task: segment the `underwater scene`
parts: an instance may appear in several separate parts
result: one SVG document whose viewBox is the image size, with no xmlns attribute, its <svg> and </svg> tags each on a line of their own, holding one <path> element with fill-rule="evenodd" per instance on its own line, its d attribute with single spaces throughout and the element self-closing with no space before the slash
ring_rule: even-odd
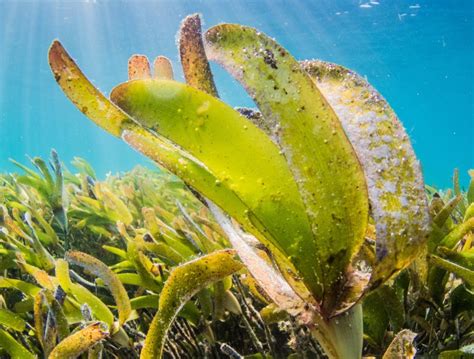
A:
<svg viewBox="0 0 474 359">
<path fill-rule="evenodd" d="M 309 358 L 349 359 L 368 358 L 474 358 L 474 1 L 402 0 L 136 0 L 0 0 L 0 358 L 228 358 L 232 359 Z"/>
</svg>

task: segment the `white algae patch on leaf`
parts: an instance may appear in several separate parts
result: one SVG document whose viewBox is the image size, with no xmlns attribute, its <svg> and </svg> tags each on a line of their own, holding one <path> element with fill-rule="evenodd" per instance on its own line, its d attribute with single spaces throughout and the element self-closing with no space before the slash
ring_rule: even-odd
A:
<svg viewBox="0 0 474 359">
<path fill-rule="evenodd" d="M 367 182 L 372 214 L 376 225 L 376 254 L 378 263 L 372 276 L 372 285 L 380 279 L 386 279 L 396 272 L 408 265 L 417 253 L 418 245 L 426 239 L 428 233 L 429 221 L 428 209 L 420 166 L 416 158 L 409 139 L 402 125 L 394 112 L 378 92 L 359 75 L 341 66 L 320 61 L 304 61 L 301 66 L 309 73 L 338 116 L 348 137 L 352 144 L 363 167 Z"/>
</svg>

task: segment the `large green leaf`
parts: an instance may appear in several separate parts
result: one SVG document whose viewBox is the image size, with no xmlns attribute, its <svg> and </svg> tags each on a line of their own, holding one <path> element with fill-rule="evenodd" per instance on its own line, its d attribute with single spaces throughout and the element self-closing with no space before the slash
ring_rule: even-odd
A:
<svg viewBox="0 0 474 359">
<path fill-rule="evenodd" d="M 243 224 L 246 229 L 255 234 L 260 234 L 248 219 L 248 208 L 225 183 L 221 183 L 204 165 L 158 134 L 152 134 L 141 127 L 137 123 L 100 93 L 84 75 L 60 43 L 56 40 L 52 45 L 49 52 L 49 60 L 51 68 L 59 85 L 75 106 L 99 126 L 116 136 L 120 136 L 129 144 L 137 150 L 149 157 L 178 176 L 191 187 L 223 208 L 238 221 Z"/>
<path fill-rule="evenodd" d="M 217 179 L 213 186 L 228 188 L 229 194 L 238 197 L 250 208 L 243 216 L 221 201 L 214 201 L 246 227 L 247 217 L 265 236 L 266 244 L 269 242 L 293 262 L 308 287 L 316 287 L 318 283 L 314 270 L 314 264 L 317 260 L 315 245 L 304 208 L 296 185 L 285 161 L 278 149 L 267 135 L 233 109 L 214 97 L 191 87 L 174 81 L 144 80 L 136 80 L 119 85 L 111 92 L 111 100 L 144 126 L 168 139 L 183 148 L 204 165 Z"/>
<path fill-rule="evenodd" d="M 228 195 L 228 190 L 223 193 L 222 188 L 216 188 L 215 183 L 216 179 L 200 164 L 195 161 L 174 145 L 160 137 L 149 133 L 137 124 L 126 114 L 113 104 L 99 91 L 93 85 L 84 75 L 60 43 L 56 40 L 51 46 L 49 53 L 49 62 L 56 80 L 61 88 L 76 107 L 98 125 L 115 136 L 122 137 L 139 151 L 143 152 L 180 177 L 186 182 L 210 198 L 219 198 L 218 204 L 226 199 L 232 204 L 233 197 Z M 234 207 L 229 204 L 225 207 Z"/>
<path fill-rule="evenodd" d="M 414 153 L 408 135 L 394 112 L 384 98 L 364 79 L 352 71 L 338 65 L 320 61 L 304 61 L 301 66 L 312 78 L 337 115 L 350 141 L 356 152 L 366 177 L 372 215 L 376 226 L 376 254 L 378 263 L 371 280 L 380 283 L 396 272 L 408 265 L 419 252 L 420 246 L 427 238 L 429 222 L 428 208 L 420 165 Z"/>
<path fill-rule="evenodd" d="M 183 71 L 187 84 L 193 87 L 203 91 L 215 97 L 219 97 L 214 82 L 213 77 L 205 51 L 202 39 L 201 21 L 198 14 L 188 16 L 184 19 L 180 30 L 179 39 L 179 49 Z M 300 305 L 295 305 L 295 301 L 298 296 L 287 285 L 278 273 L 255 254 L 253 249 L 240 238 L 243 236 L 251 236 L 243 233 L 239 234 L 240 230 L 234 229 L 232 225 L 226 226 L 227 229 L 226 233 L 234 247 L 238 252 L 240 257 L 244 262 L 252 273 L 254 277 L 258 276 L 260 285 L 266 287 L 266 291 L 274 294 L 273 300 L 280 303 L 282 308 L 290 309 L 294 311 Z M 297 291 L 299 295 L 309 300 L 312 300 L 307 289 L 301 281 L 293 275 L 294 271 L 288 263 L 288 258 L 283 256 L 278 250 L 273 250 L 274 255 L 273 259 L 277 264 L 282 275 Z M 214 215 L 217 217 L 221 212 L 219 208 L 214 208 Z M 208 207 L 215 207 L 214 204 L 208 202 Z M 278 294 L 280 291 L 285 294 L 282 297 Z M 239 112 L 248 118 L 247 114 Z M 287 300 L 292 297 L 296 297 L 292 300 Z M 257 123 L 253 123 L 260 127 Z"/>
<path fill-rule="evenodd" d="M 368 197 L 363 171 L 336 115 L 310 78 L 300 67 L 299 63 L 284 49 L 273 40 L 254 29 L 238 25 L 224 24 L 211 28 L 205 35 L 207 55 L 228 70 L 236 79 L 240 81 L 255 101 L 271 129 L 272 135 L 289 165 L 302 197 L 315 239 L 311 246 L 296 238 L 292 241 L 300 250 L 295 261 L 304 269 L 303 278 L 318 299 L 323 299 L 323 310 L 330 313 L 336 304 L 334 300 L 345 284 L 345 274 L 350 261 L 361 245 L 366 228 L 368 213 Z M 312 275 L 308 273 L 311 267 Z"/>
<path fill-rule="evenodd" d="M 163 348 L 168 330 L 174 319 L 181 309 L 191 297 L 204 288 L 215 282 L 219 281 L 241 269 L 243 265 L 234 258 L 236 252 L 232 250 L 221 250 L 193 260 L 175 268 L 171 273 L 160 295 L 158 310 L 150 326 L 141 355 L 141 359 L 154 359 L 162 356 Z"/>
</svg>

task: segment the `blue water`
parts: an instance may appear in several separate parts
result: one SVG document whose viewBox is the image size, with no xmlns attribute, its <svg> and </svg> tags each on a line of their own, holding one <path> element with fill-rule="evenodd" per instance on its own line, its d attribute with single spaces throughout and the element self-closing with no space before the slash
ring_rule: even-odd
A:
<svg viewBox="0 0 474 359">
<path fill-rule="evenodd" d="M 102 91 L 108 93 L 112 87 L 127 79 L 127 58 L 134 53 L 145 54 L 152 58 L 159 54 L 167 55 L 173 62 L 178 80 L 182 79 L 175 42 L 175 38 L 181 19 L 188 14 L 198 12 L 203 15 L 205 28 L 221 22 L 235 22 L 256 27 L 275 38 L 299 59 L 317 58 L 342 64 L 364 75 L 388 100 L 403 122 L 414 143 L 415 150 L 423 165 L 426 183 L 449 187 L 453 168 L 460 168 L 463 184 L 468 182 L 467 170 L 474 167 L 473 125 L 474 121 L 474 2 L 470 0 L 449 1 L 419 0 L 378 0 L 379 4 L 364 5 L 366 1 L 333 0 L 295 1 L 226 1 L 222 0 L 202 1 L 36 1 L 0 0 L 0 171 L 14 169 L 7 159 L 12 158 L 25 162 L 25 154 L 47 157 L 51 148 L 55 148 L 66 164 L 75 156 L 84 157 L 93 164 L 99 174 L 128 170 L 138 163 L 145 164 L 149 162 L 121 142 L 98 128 L 77 111 L 56 85 L 48 67 L 47 51 L 52 39 L 59 38 L 84 71 Z M 213 65 L 218 86 L 223 99 L 234 105 L 253 105 L 244 92 L 226 73 Z"/>
</svg>

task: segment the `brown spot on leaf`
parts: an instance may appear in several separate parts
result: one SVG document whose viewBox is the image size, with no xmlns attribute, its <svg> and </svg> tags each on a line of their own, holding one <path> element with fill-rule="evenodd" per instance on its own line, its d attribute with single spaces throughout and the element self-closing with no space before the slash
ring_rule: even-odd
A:
<svg viewBox="0 0 474 359">
<path fill-rule="evenodd" d="M 264 52 L 264 62 L 274 69 L 278 69 L 277 65 L 273 52 L 269 49 L 265 49 Z"/>
</svg>

